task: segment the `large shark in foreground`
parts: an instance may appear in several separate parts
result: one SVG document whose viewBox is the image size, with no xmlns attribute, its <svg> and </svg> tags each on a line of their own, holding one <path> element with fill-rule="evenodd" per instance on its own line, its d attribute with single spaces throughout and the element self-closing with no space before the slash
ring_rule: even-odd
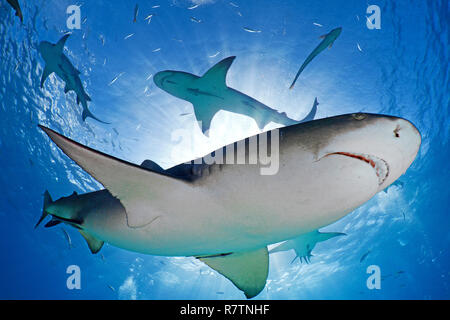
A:
<svg viewBox="0 0 450 320">
<path fill-rule="evenodd" d="M 55 44 L 43 40 L 39 45 L 39 51 L 45 62 L 46 63 L 41 80 L 40 86 L 43 88 L 44 83 L 48 76 L 54 72 L 65 82 L 65 92 L 74 91 L 77 97 L 77 103 L 81 103 L 83 107 L 82 118 L 84 122 L 87 117 L 90 117 L 100 122 L 105 123 L 94 116 L 87 107 L 87 101 L 92 101 L 85 91 L 79 76 L 80 72 L 75 68 L 64 53 L 63 51 L 65 43 L 70 34 L 66 34 Z"/>
<path fill-rule="evenodd" d="M 232 56 L 224 59 L 212 67 L 201 77 L 189 73 L 178 71 L 163 71 L 156 73 L 153 79 L 155 84 L 163 90 L 181 99 L 188 101 L 193 105 L 196 117 L 200 123 L 202 132 L 207 135 L 212 120 L 214 116 L 218 111 L 223 110 L 248 116 L 254 119 L 261 131 L 268 123 L 273 122 L 285 125 L 290 125 L 299 123 L 309 119 L 314 118 L 315 113 L 311 115 L 311 112 L 305 119 L 298 121 L 288 118 L 285 112 L 281 113 L 265 105 L 249 96 L 227 86 L 226 81 L 227 73 L 236 57 Z"/>
<path fill-rule="evenodd" d="M 300 68 L 295 77 L 290 87 L 291 90 L 294 86 L 298 78 L 302 72 L 311 61 L 320 53 L 327 48 L 331 48 L 334 42 L 341 33 L 342 32 L 342 28 L 340 27 L 335 29 L 334 29 L 327 34 L 320 37 L 324 39 L 319 44 L 311 53 L 306 59 Z"/>
<path fill-rule="evenodd" d="M 129 250 L 153 255 L 176 256 L 194 256 L 232 281 L 249 298 L 256 296 L 264 288 L 268 272 L 268 245 L 295 238 L 333 223 L 364 203 L 391 184 L 403 174 L 415 159 L 421 143 L 420 133 L 410 122 L 401 118 L 372 114 L 349 114 L 297 124 L 271 131 L 266 140 L 261 134 L 230 145 L 230 150 L 239 145 L 246 145 L 251 141 L 258 141 L 258 148 L 246 148 L 246 159 L 257 158 L 258 164 L 207 164 L 206 155 L 201 163 L 183 164 L 164 170 L 152 161 L 145 161 L 141 167 L 89 148 L 44 127 L 40 126 L 59 148 L 107 189 L 82 195 L 75 195 L 52 202 L 47 192 L 42 221 L 48 213 L 55 219 L 50 225 L 60 221 L 78 228 L 88 242 L 92 252 L 98 252 L 104 242 Z M 279 136 L 279 171 L 273 175 L 261 175 L 260 169 L 266 165 L 255 150 L 263 147 L 263 143 Z M 213 154 L 220 154 L 220 149 Z"/>
</svg>

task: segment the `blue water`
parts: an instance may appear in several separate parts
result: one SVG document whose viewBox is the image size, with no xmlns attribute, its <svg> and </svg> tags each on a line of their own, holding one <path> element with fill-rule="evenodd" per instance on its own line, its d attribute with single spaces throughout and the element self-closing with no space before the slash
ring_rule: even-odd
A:
<svg viewBox="0 0 450 320">
<path fill-rule="evenodd" d="M 48 189 L 53 198 L 96 190 L 102 187 L 62 153 L 37 129 L 37 124 L 45 125 L 91 147 L 135 163 L 151 159 L 166 167 L 194 158 L 225 144 L 259 132 L 256 123 L 242 116 L 222 112 L 212 121 L 210 139 L 202 135 L 192 114 L 191 104 L 168 95 L 154 85 L 151 75 L 165 69 L 180 70 L 200 75 L 223 58 L 233 55 L 237 57 L 228 75 L 228 85 L 298 120 L 308 114 L 315 96 L 320 103 L 316 118 L 361 111 L 399 116 L 411 120 L 422 133 L 422 145 L 416 160 L 400 181 L 336 223 L 323 229 L 348 233 L 341 237 L 317 244 L 310 264 L 290 263 L 295 254 L 289 252 L 271 255 L 268 284 L 256 299 L 450 299 L 449 130 L 449 61 L 448 2 L 444 0 L 417 1 L 361 1 L 233 0 L 234 5 L 222 0 L 86 1 L 81 5 L 82 26 L 67 39 L 65 53 L 81 73 L 81 79 L 93 101 L 88 105 L 95 116 L 111 123 L 107 126 L 89 119 L 84 124 L 81 119 L 82 106 L 77 106 L 74 93 L 64 94 L 64 83 L 54 75 L 49 77 L 43 90 L 39 86 L 44 63 L 37 51 L 37 44 L 44 40 L 55 43 L 66 31 L 66 9 L 73 1 L 20 1 L 25 20 L 22 26 L 5 0 L 0 0 L 0 195 L 0 299 L 243 299 L 244 295 L 227 280 L 193 258 L 156 257 L 132 253 L 106 244 L 98 255 L 91 255 L 84 241 L 75 229 L 64 227 L 32 229 L 42 211 L 42 193 Z M 324 51 L 304 70 L 293 91 L 288 89 L 301 63 L 320 41 L 318 37 L 341 25 L 344 30 L 330 50 Z M 366 9 L 372 3 L 381 8 L 381 29 L 369 30 L 366 25 Z M 379 265 L 382 277 L 381 290 L 369 290 L 366 285 L 368 265 Z M 66 268 L 74 264 L 81 268 L 81 290 L 68 290 Z M 180 128 L 190 133 L 190 143 L 177 141 L 172 134 Z M 139 5 L 138 23 L 132 23 L 135 3 Z M 63 228 L 70 236 L 73 247 L 69 247 Z M 261 31 L 257 33 L 246 32 L 243 27 Z M 150 23 L 143 18 L 154 12 Z M 188 10 L 196 2 L 200 7 Z M 190 17 L 202 20 L 197 24 Z"/>
</svg>

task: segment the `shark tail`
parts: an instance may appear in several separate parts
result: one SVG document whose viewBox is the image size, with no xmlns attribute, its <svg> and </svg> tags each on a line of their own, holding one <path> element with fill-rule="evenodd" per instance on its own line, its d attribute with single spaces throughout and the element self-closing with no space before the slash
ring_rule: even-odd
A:
<svg viewBox="0 0 450 320">
<path fill-rule="evenodd" d="M 53 201 L 48 191 L 46 190 L 44 194 L 44 202 L 43 207 L 42 214 L 38 222 L 36 223 L 35 228 L 36 229 L 40 224 L 48 215 L 49 214 L 47 211 L 48 206 L 53 203 Z"/>
<path fill-rule="evenodd" d="M 111 124 L 103 121 L 94 116 L 87 107 L 83 109 L 82 116 L 82 120 L 85 121 L 87 117 L 93 118 L 95 120 L 104 124 Z"/>
</svg>

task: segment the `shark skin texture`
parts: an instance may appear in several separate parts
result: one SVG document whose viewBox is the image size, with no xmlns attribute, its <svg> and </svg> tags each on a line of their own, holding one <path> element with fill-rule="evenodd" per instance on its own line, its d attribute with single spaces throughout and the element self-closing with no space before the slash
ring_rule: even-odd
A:
<svg viewBox="0 0 450 320">
<path fill-rule="evenodd" d="M 93 115 L 88 108 L 87 101 L 92 101 L 85 91 L 79 76 L 80 72 L 72 64 L 63 52 L 65 43 L 70 34 L 66 34 L 55 44 L 45 41 L 40 42 L 39 47 L 39 51 L 45 62 L 46 63 L 41 80 L 40 85 L 42 89 L 45 81 L 51 73 L 56 73 L 65 83 L 64 92 L 74 91 L 77 98 L 77 104 L 82 104 L 83 110 L 82 115 L 82 119 L 84 122 L 88 116 L 102 123 L 107 124 L 109 123 L 102 121 Z"/>
<path fill-rule="evenodd" d="M 295 240 L 272 250 L 272 252 L 293 248 L 299 256 L 308 258 L 315 244 L 337 234 L 319 234 L 317 230 L 338 220 L 363 204 L 397 180 L 407 170 L 414 160 L 421 144 L 421 135 L 414 125 L 407 120 L 392 116 L 357 113 L 337 116 L 293 125 L 270 131 L 271 137 L 279 136 L 279 171 L 274 175 L 261 175 L 260 168 L 266 165 L 255 155 L 258 160 L 257 164 L 205 163 L 206 154 L 201 160 L 179 165 L 165 170 L 148 159 L 138 166 L 100 152 L 78 143 L 46 127 L 39 126 L 63 152 L 106 188 L 102 190 L 80 195 L 75 194 L 52 202 L 49 192 L 45 192 L 43 214 L 38 224 L 51 214 L 52 220 L 46 226 L 64 223 L 78 229 L 94 254 L 99 251 L 104 242 L 128 250 L 147 254 L 169 256 L 191 256 L 200 260 L 227 278 L 250 299 L 255 296 L 265 287 L 268 271 L 269 253 L 266 246 L 288 240 Z M 259 144 L 267 140 L 260 139 L 261 133 L 256 137 Z M 250 148 L 246 152 L 248 158 L 254 150 Z M 244 143 L 239 141 L 226 147 Z"/>
<path fill-rule="evenodd" d="M 286 126 L 296 124 L 314 119 L 318 104 L 316 100 L 310 113 L 303 119 L 298 121 L 287 117 L 285 112 L 280 112 L 265 105 L 253 98 L 226 85 L 226 78 L 228 71 L 236 57 L 232 56 L 222 60 L 212 67 L 201 77 L 185 72 L 168 70 L 159 72 L 153 78 L 155 84 L 161 89 L 178 98 L 188 101 L 193 105 L 196 118 L 203 133 L 208 137 L 211 122 L 216 113 L 221 110 L 235 113 L 245 115 L 254 119 L 260 130 L 272 121 Z"/>
</svg>

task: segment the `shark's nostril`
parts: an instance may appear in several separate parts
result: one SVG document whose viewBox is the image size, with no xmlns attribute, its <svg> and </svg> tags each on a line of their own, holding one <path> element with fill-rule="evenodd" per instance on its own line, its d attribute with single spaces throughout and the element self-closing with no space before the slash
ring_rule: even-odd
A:
<svg viewBox="0 0 450 320">
<path fill-rule="evenodd" d="M 401 130 L 400 126 L 398 126 L 394 129 L 393 133 L 394 131 L 394 136 L 397 138 L 401 137 L 400 136 L 399 131 Z"/>
</svg>

